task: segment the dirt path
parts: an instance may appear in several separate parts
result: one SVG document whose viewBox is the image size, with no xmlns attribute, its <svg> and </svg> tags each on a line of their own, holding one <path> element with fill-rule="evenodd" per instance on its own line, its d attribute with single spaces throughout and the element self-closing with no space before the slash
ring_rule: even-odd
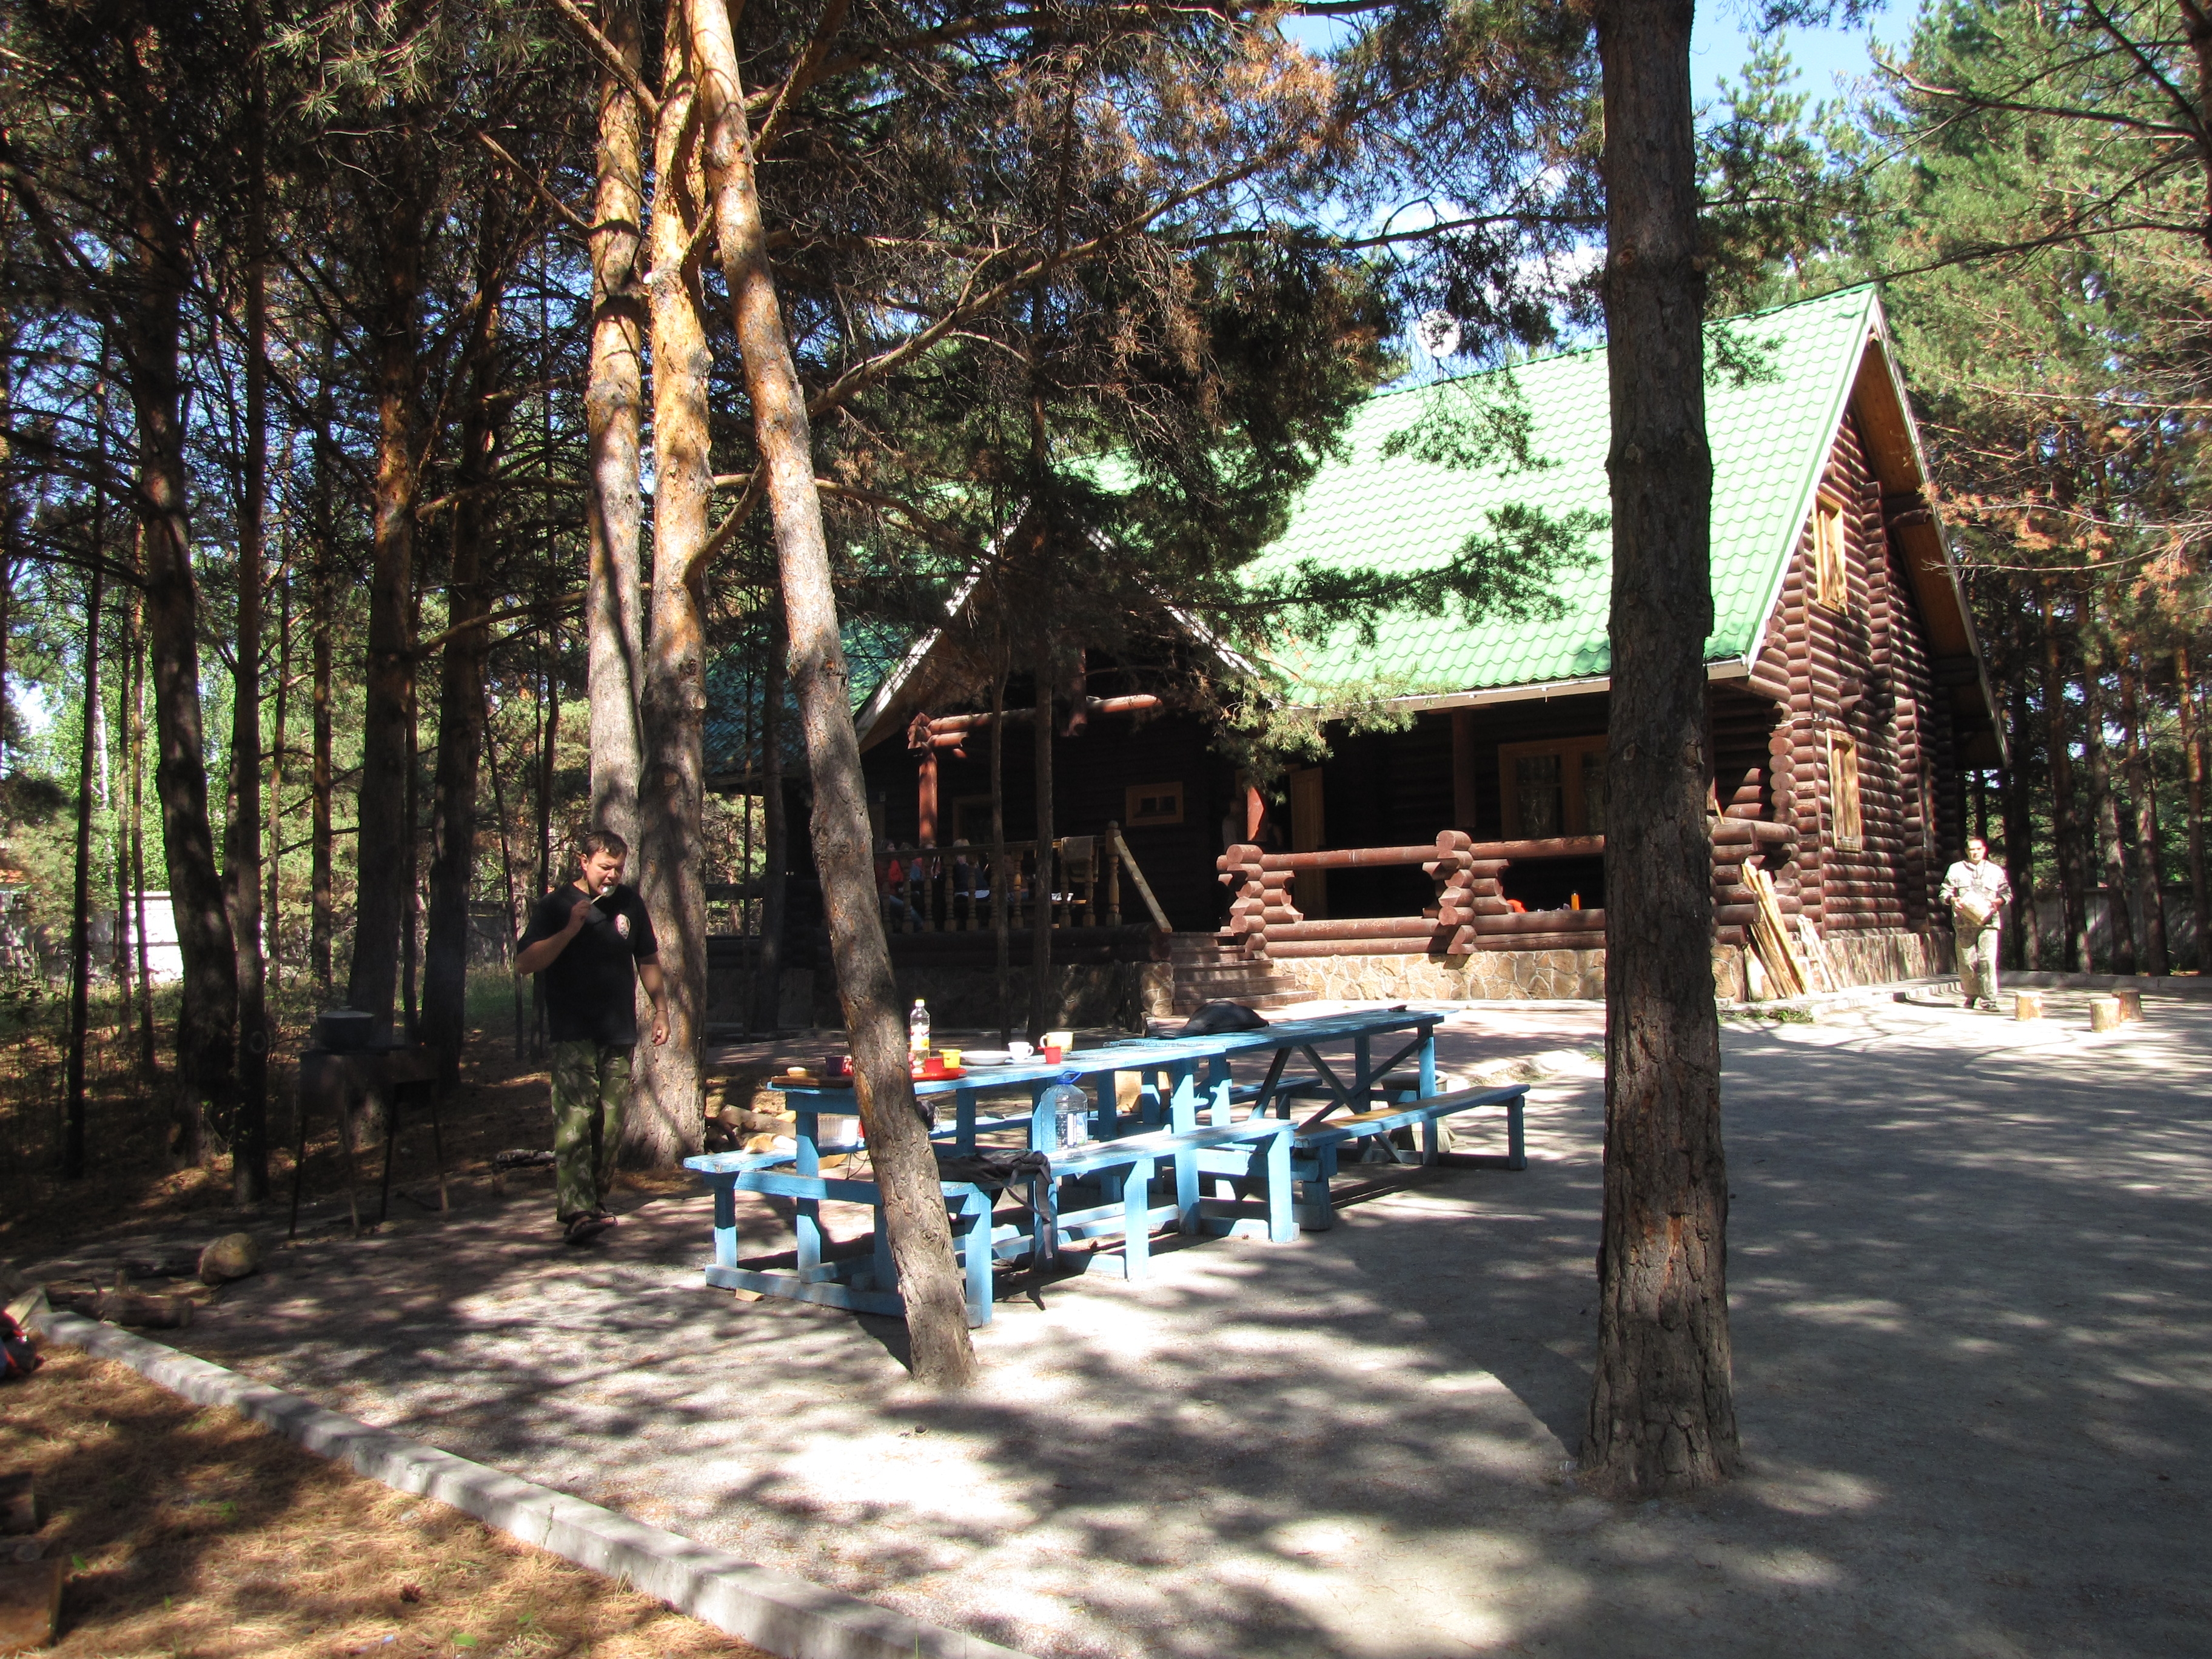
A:
<svg viewBox="0 0 2212 1659">
<path fill-rule="evenodd" d="M 1567 1468 L 1588 1396 L 1601 1094 L 1594 1066 L 1532 1094 L 1530 1171 L 1389 1171 L 1333 1231 L 1284 1246 L 1214 1242 L 1165 1251 L 1148 1283 L 1086 1277 L 1002 1304 L 980 1340 L 987 1380 L 969 1397 L 933 1400 L 897 1364 L 896 1325 L 705 1291 L 706 1206 L 670 1198 L 638 1209 L 602 1252 L 562 1252 L 542 1237 L 536 1209 L 482 1210 L 362 1244 L 328 1243 L 226 1296 L 187 1346 L 357 1414 L 803 1576 L 1044 1656 L 1440 1656 L 1522 1652 L 1598 1656 L 2197 1656 L 2212 1649 L 2201 1542 L 2212 1530 L 2212 1004 L 2154 1000 L 2148 1027 L 2091 1040 L 2076 997 L 2043 1027 L 1895 1004 L 1822 1025 L 1732 1030 L 1726 1041 L 1736 1371 L 1749 1474 L 1713 1496 L 1632 1508 L 1585 1495 Z M 1551 1049 L 1594 1043 L 1587 1010 L 1554 1032 L 1521 1027 L 1511 1040 Z"/>
</svg>

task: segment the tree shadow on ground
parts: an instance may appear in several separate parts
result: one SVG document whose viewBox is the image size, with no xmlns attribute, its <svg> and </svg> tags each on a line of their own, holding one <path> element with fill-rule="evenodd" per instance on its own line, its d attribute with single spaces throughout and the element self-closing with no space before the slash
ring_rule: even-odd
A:
<svg viewBox="0 0 2212 1659">
<path fill-rule="evenodd" d="M 490 1217 L 321 1253 L 307 1279 L 278 1279 L 235 1300 L 191 1346 L 362 1415 L 781 1567 L 1042 1655 L 1444 1655 L 1473 1651 L 2133 1655 L 2204 1651 L 2212 1620 L 2196 1560 L 2211 1483 L 2203 1387 L 2212 1360 L 2212 1018 L 2179 1006 L 2129 1045 L 2021 1047 L 2020 1036 L 1905 1010 L 1857 1025 L 1728 1036 L 1735 1373 L 1750 1469 L 1732 1488 L 1652 1508 L 1592 1498 L 1561 1468 L 1578 1439 L 1591 1363 L 1599 1089 L 1589 1080 L 1537 1091 L 1529 1171 L 1406 1171 L 1294 1246 L 1218 1242 L 1168 1253 L 1151 1281 L 1071 1280 L 1047 1288 L 1043 1310 L 1009 1298 L 980 1339 L 986 1380 L 968 1395 L 934 1398 L 906 1379 L 886 1322 L 703 1291 L 704 1201 L 659 1203 L 634 1215 L 606 1252 L 565 1254 Z M 747 1246 L 773 1247 L 773 1217 L 748 1211 Z"/>
</svg>

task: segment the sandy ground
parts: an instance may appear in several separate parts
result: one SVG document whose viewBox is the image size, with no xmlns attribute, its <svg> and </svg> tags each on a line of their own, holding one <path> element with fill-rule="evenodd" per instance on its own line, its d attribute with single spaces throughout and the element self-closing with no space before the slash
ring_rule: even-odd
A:
<svg viewBox="0 0 2212 1659">
<path fill-rule="evenodd" d="M 707 1291 L 704 1200 L 657 1199 L 590 1253 L 552 1245 L 538 1193 L 291 1254 L 184 1333 L 191 1349 L 431 1442 L 573 1491 L 759 1560 L 1045 1656 L 1856 1655 L 2201 1655 L 2212 1650 L 2212 1584 L 2203 1570 L 2212 1438 L 2212 1002 L 2152 1000 L 2148 1025 L 2092 1039 L 2081 997 L 2060 994 L 2041 1024 L 1887 1003 L 1815 1026 L 1732 1027 L 1726 1042 L 1735 1374 L 1748 1474 L 1716 1494 L 1632 1507 L 1587 1495 L 1569 1466 L 1589 1394 L 1601 1091 L 1593 1064 L 1531 1093 L 1529 1171 L 1382 1170 L 1334 1231 L 1283 1246 L 1212 1241 L 1164 1252 L 1147 1282 L 1091 1276 L 1006 1293 L 978 1341 L 987 1379 L 966 1397 L 932 1399 L 904 1376 L 896 1323 Z M 1443 1050 L 1595 1048 L 1598 1011 L 1523 1009 L 1459 1016 Z M 745 1220 L 763 1249 L 777 1231 L 765 1208 Z"/>
<path fill-rule="evenodd" d="M 230 1410 L 194 1407 L 119 1364 L 55 1348 L 40 1372 L 0 1389 L 0 1468 L 33 1474 L 42 1524 L 33 1538 L 4 1540 L 9 1557 L 27 1547 L 70 1563 L 58 1641 L 40 1651 L 63 1659 L 156 1656 L 231 1659 L 334 1659 L 374 1653 L 386 1659 L 449 1659 L 471 1651 L 501 1659 L 768 1659 L 763 1653 L 598 1575 L 502 1536 L 442 1503 L 392 1492 L 303 1451 Z"/>
</svg>

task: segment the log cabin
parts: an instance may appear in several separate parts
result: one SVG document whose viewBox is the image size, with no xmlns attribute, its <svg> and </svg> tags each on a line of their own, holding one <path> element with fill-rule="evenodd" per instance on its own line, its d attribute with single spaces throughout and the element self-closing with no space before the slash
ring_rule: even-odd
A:
<svg viewBox="0 0 2212 1659">
<path fill-rule="evenodd" d="M 1354 692 L 1393 729 L 1336 730 L 1328 757 L 1256 787 L 1222 757 L 1213 729 L 1106 671 L 1054 749 L 1054 823 L 1065 843 L 1053 901 L 1072 956 L 1161 960 L 1144 998 L 1157 1012 L 1224 991 L 1261 1003 L 1309 996 L 1601 996 L 1607 818 L 1633 806 L 1606 798 L 1610 538 L 1591 532 L 1586 562 L 1557 575 L 1554 606 L 1533 620 L 1389 614 L 1370 643 L 1351 628 L 1283 646 L 1273 664 L 1279 695 L 1330 708 Z M 1965 836 L 1964 770 L 1999 763 L 1994 704 L 1969 611 L 1934 507 L 1910 406 L 1876 291 L 1864 286 L 1725 323 L 1748 370 L 1717 367 L 1709 383 L 1714 621 L 1704 650 L 1709 690 L 1716 990 L 1725 998 L 1761 994 L 1758 957 L 1745 950 L 1759 868 L 1816 982 L 1870 983 L 1943 971 L 1951 942 L 1935 890 Z M 1512 503 L 1602 520 L 1607 510 L 1607 364 L 1602 347 L 1528 362 L 1510 371 L 1529 422 L 1526 456 L 1478 467 L 1443 465 L 1390 442 L 1449 396 L 1483 392 L 1482 376 L 1379 394 L 1366 404 L 1255 569 L 1312 559 L 1370 571 L 1433 567 Z M 896 957 L 916 969 L 973 960 L 989 927 L 988 780 L 974 707 L 943 706 L 925 637 L 884 678 L 859 714 Z M 1005 744 L 1008 838 L 1033 833 L 1030 736 Z M 1020 851 L 1012 889 L 1018 932 L 1030 927 Z"/>
</svg>

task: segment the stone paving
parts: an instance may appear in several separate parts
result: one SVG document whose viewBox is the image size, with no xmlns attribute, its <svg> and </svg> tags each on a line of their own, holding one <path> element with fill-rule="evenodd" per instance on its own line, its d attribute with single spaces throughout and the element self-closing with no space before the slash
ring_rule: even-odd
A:
<svg viewBox="0 0 2212 1659">
<path fill-rule="evenodd" d="M 2212 1460 L 2212 1003 L 2151 998 L 2148 1024 L 2092 1039 L 2078 995 L 2037 1026 L 1946 1009 L 1879 1004 L 1814 1026 L 1732 1024 L 1725 1040 L 1735 1370 L 1747 1474 L 1698 1498 L 1631 1506 L 1587 1495 L 1571 1472 L 1589 1389 L 1602 1084 L 1586 1059 L 1531 1092 L 1529 1171 L 1380 1170 L 1335 1231 L 1283 1246 L 1214 1241 L 1164 1250 L 1148 1282 L 1088 1276 L 1006 1294 L 978 1341 L 986 1377 L 969 1395 L 932 1398 L 904 1376 L 897 1323 L 703 1290 L 708 1211 L 700 1199 L 656 1200 L 588 1253 L 553 1244 L 541 1194 L 295 1251 L 183 1334 L 192 1350 L 366 1418 L 784 1569 L 1042 1656 L 1742 1655 L 2141 1656 L 2212 1652 L 2212 1592 L 2203 1569 Z M 1455 1015 L 1443 1063 L 1595 1049 L 1601 1010 L 1527 1006 Z M 765 1248 L 776 1226 L 764 1207 L 745 1216 L 748 1239 Z"/>
</svg>

